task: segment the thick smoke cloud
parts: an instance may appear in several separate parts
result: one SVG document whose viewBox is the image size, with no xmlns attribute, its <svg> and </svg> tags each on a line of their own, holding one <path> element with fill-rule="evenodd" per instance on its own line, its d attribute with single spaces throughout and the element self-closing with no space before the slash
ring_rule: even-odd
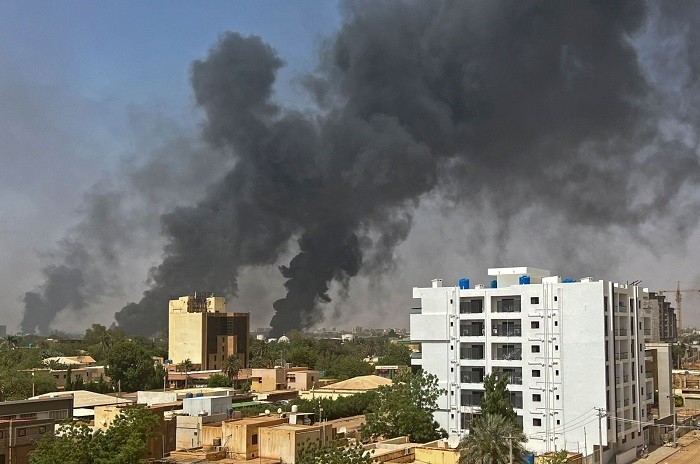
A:
<svg viewBox="0 0 700 464">
<path fill-rule="evenodd" d="M 667 221 L 676 240 L 682 240 L 697 226 L 698 199 L 692 194 L 700 181 L 695 132 L 698 120 L 692 105 L 676 105 L 686 91 L 697 97 L 697 34 L 683 34 L 698 8 L 674 3 L 650 10 L 642 2 L 483 2 L 430 0 L 385 2 L 351 1 L 344 4 L 345 19 L 339 31 L 322 45 L 318 70 L 303 80 L 318 107 L 305 113 L 289 110 L 272 98 L 276 74 L 285 63 L 259 37 L 225 33 L 204 59 L 193 64 L 191 79 L 197 105 L 204 111 L 203 139 L 218 151 L 228 154 L 233 164 L 196 204 L 173 209 L 162 216 L 162 231 L 166 240 L 164 260 L 149 273 L 150 288 L 139 303 L 130 303 L 115 315 L 117 322 L 130 333 L 149 334 L 165 327 L 167 300 L 200 289 L 236 295 L 239 272 L 247 267 L 275 264 L 293 248 L 299 253 L 279 269 L 286 280 L 286 296 L 274 303 L 273 334 L 320 322 L 333 284 L 342 296 L 358 272 L 381 273 L 393 268 L 395 250 L 409 235 L 416 206 L 427 193 L 442 199 L 448 214 L 463 214 L 466 205 L 486 205 L 500 222 L 494 240 L 506 242 L 516 213 L 533 207 L 566 218 L 535 226 L 553 236 L 552 227 L 623 229 L 642 244 L 649 240 L 647 225 Z M 678 61 L 689 66 L 686 79 L 669 89 L 662 69 L 654 73 L 636 40 L 652 27 L 689 45 Z M 81 305 L 80 293 L 71 292 L 60 300 Z"/>
<path fill-rule="evenodd" d="M 115 317 L 128 331 L 139 331 L 151 324 L 162 326 L 165 298 L 199 287 L 235 294 L 238 271 L 243 266 L 273 264 L 296 238 L 300 253 L 281 269 L 288 295 L 274 304 L 273 332 L 277 334 L 318 322 L 332 281 L 344 287 L 366 264 L 378 270 L 391 265 L 395 246 L 407 237 L 414 207 L 423 194 L 437 189 L 458 208 L 462 201 L 487 201 L 502 219 L 501 236 L 508 235 L 508 217 L 535 201 L 565 214 L 573 225 L 633 228 L 652 216 L 665 213 L 684 185 L 698 183 L 697 157 L 689 147 L 663 136 L 655 116 L 658 94 L 646 77 L 630 38 L 643 27 L 648 17 L 641 2 L 420 2 L 348 2 L 344 25 L 324 46 L 319 70 L 305 81 L 318 100 L 319 112 L 310 115 L 285 110 L 270 99 L 274 77 L 282 62 L 260 38 L 227 33 L 204 60 L 193 64 L 192 79 L 196 100 L 208 117 L 203 131 L 210 142 L 234 151 L 238 163 L 200 204 L 164 216 L 165 234 L 170 238 L 164 262 L 152 274 L 154 285 L 141 303 L 129 305 Z"/>
</svg>

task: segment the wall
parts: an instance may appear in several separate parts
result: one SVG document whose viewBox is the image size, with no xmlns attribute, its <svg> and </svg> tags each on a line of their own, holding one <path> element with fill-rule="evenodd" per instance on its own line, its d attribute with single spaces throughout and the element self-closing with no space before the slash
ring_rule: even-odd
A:
<svg viewBox="0 0 700 464">
<path fill-rule="evenodd" d="M 183 401 L 183 410 L 187 415 L 195 416 L 204 411 L 210 415 L 223 414 L 227 414 L 232 404 L 232 397 L 228 396 L 200 396 L 202 397 L 185 398 Z"/>
<path fill-rule="evenodd" d="M 28 464 L 28 454 L 36 448 L 36 442 L 45 436 L 49 436 L 53 435 L 55 422 L 52 420 L 12 420 L 12 426 L 11 453 L 9 448 L 10 442 L 10 421 L 0 421 L 0 463 L 3 458 L 9 462 L 10 454 L 12 455 L 12 464 Z"/>
<path fill-rule="evenodd" d="M 459 464 L 459 451 L 450 449 L 424 448 L 418 447 L 414 449 L 415 459 L 417 461 L 423 462 L 427 464 Z"/>
<path fill-rule="evenodd" d="M 269 427 L 261 428 L 259 433 L 260 441 L 259 453 L 261 458 L 280 459 L 283 464 L 294 464 L 296 459 L 297 454 L 301 447 L 312 441 L 319 441 L 322 439 L 320 427 L 311 427 L 283 425 L 284 426 Z"/>
<path fill-rule="evenodd" d="M 277 425 L 286 423 L 286 420 L 278 417 L 263 417 L 259 418 L 249 418 L 238 420 L 226 421 L 222 423 L 222 444 L 231 453 L 240 458 L 249 459 L 258 457 L 259 443 L 259 428 Z"/>
<path fill-rule="evenodd" d="M 204 338 L 204 313 L 188 313 L 186 310 L 186 304 L 184 309 L 177 304 L 179 300 L 170 301 L 171 306 L 169 314 L 169 357 L 175 365 L 179 364 L 188 358 L 195 366 L 200 366 L 203 364 Z"/>
</svg>

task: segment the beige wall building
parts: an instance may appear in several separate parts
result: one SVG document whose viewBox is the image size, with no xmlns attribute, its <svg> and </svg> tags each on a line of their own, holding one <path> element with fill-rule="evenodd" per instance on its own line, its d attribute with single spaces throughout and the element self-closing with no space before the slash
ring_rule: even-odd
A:
<svg viewBox="0 0 700 464">
<path fill-rule="evenodd" d="M 214 369 L 221 369 L 224 360 L 231 355 L 237 355 L 241 361 L 241 367 L 248 367 L 249 335 L 249 313 L 240 313 L 226 312 L 226 303 L 224 297 L 216 297 L 208 293 L 195 293 L 194 295 L 184 296 L 169 302 L 169 357 L 176 365 L 189 358 L 196 368 L 205 370 Z"/>
<path fill-rule="evenodd" d="M 332 439 L 332 428 L 330 426 L 310 426 L 295 424 L 284 424 L 276 426 L 266 427 L 260 429 L 260 443 L 259 456 L 263 458 L 278 458 L 284 464 L 294 464 L 301 448 L 308 443 L 313 442 L 321 442 Z"/>
</svg>

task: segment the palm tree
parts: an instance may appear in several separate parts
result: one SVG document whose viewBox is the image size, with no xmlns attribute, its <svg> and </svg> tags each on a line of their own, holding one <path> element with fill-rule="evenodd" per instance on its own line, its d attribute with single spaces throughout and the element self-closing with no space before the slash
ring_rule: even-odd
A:
<svg viewBox="0 0 700 464">
<path fill-rule="evenodd" d="M 522 463 L 526 452 L 523 446 L 526 438 L 519 426 L 515 422 L 507 420 L 504 416 L 493 414 L 485 414 L 473 422 L 469 435 L 462 441 L 461 449 L 460 464 L 507 464 L 509 460 L 509 439 L 512 440 L 513 462 Z"/>
<path fill-rule="evenodd" d="M 183 361 L 179 364 L 179 369 L 180 371 L 185 373 L 185 388 L 188 388 L 189 371 L 191 371 L 193 367 L 193 365 L 192 361 L 188 358 Z"/>
<path fill-rule="evenodd" d="M 227 377 L 231 380 L 232 384 L 238 375 L 238 373 L 242 366 L 240 359 L 237 355 L 230 355 L 223 361 L 222 366 L 222 370 Z"/>
<path fill-rule="evenodd" d="M 13 335 L 7 334 L 4 339 L 0 345 L 1 345 L 5 346 L 11 350 L 13 350 L 18 347 L 21 342 L 21 338 L 19 336 Z"/>
</svg>

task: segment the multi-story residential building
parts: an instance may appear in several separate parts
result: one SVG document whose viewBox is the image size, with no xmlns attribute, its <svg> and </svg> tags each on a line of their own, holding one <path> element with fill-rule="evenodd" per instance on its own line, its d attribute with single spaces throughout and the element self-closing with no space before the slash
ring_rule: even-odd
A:
<svg viewBox="0 0 700 464">
<path fill-rule="evenodd" d="M 651 323 L 650 330 L 648 334 L 650 341 L 655 342 L 673 342 L 677 341 L 677 329 L 675 308 L 671 307 L 671 303 L 667 301 L 665 295 L 649 292 L 649 298 L 643 301 L 644 315 L 650 317 Z"/>
<path fill-rule="evenodd" d="M 528 439 L 528 448 L 541 452 L 566 448 L 592 454 L 597 443 L 599 410 L 604 415 L 602 440 L 607 461 L 615 453 L 619 462 L 628 462 L 648 435 L 642 422 L 648 419 L 648 393 L 654 389 L 645 372 L 645 348 L 643 330 L 651 324 L 642 317 L 642 302 L 648 295 L 647 289 L 589 278 L 577 280 L 550 276 L 549 271 L 524 267 L 488 269 L 493 279 L 488 286 L 481 285 L 471 288 L 467 279 L 461 279 L 458 287 L 444 287 L 440 279 L 433 280 L 431 288 L 413 288 L 413 297 L 421 300 L 421 306 L 411 311 L 410 326 L 412 340 L 421 343 L 421 351 L 413 357 L 413 364 L 437 376 L 446 393 L 441 396 L 435 418 L 448 433 L 463 435 L 468 433 L 472 419 L 480 413 L 480 401 L 484 394 L 483 376 L 490 373 L 500 373 L 508 376 L 512 403 Z"/>
<path fill-rule="evenodd" d="M 247 367 L 249 358 L 249 336 L 250 326 L 249 313 L 226 312 L 226 302 L 224 297 L 216 297 L 209 293 L 194 293 L 169 302 L 169 357 L 175 365 L 189 359 L 197 369 L 206 370 L 221 369 L 224 360 L 231 355 L 237 355 L 241 362 L 241 367 Z"/>
</svg>

